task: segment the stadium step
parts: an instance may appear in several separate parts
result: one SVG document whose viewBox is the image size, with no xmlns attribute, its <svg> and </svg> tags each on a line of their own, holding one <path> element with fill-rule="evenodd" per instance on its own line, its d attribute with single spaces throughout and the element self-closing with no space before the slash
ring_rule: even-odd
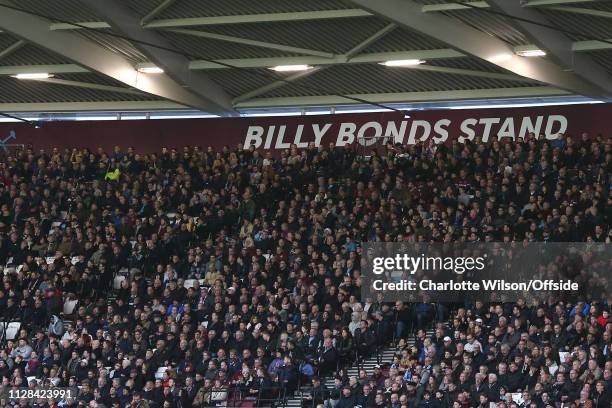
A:
<svg viewBox="0 0 612 408">
<path fill-rule="evenodd" d="M 379 364 L 379 360 L 381 365 L 389 364 L 392 360 L 397 351 L 396 347 L 387 346 L 380 353 L 379 357 L 375 356 L 369 358 L 361 362 L 360 366 L 352 366 L 345 369 L 346 372 L 349 377 L 358 375 L 360 369 L 365 369 L 368 376 L 372 374 L 375 366 Z M 285 407 L 302 407 L 302 394 L 299 390 L 295 395 L 287 399 L 283 405 Z M 329 390 L 333 388 L 335 380 L 333 375 L 322 378 L 321 380 Z M 414 338 L 410 338 L 407 343 L 410 347 L 415 343 Z M 426 333 L 429 336 L 433 335 L 433 331 L 431 330 Z"/>
</svg>

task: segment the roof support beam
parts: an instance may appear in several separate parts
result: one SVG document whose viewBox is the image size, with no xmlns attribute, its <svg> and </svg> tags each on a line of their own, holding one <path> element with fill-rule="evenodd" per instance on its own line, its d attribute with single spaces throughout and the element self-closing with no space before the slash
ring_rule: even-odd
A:
<svg viewBox="0 0 612 408">
<path fill-rule="evenodd" d="M 146 24 L 152 20 L 163 11 L 176 2 L 178 0 L 164 0 L 163 2 L 156 7 L 150 12 L 141 19 L 140 24 L 144 26 Z"/>
<path fill-rule="evenodd" d="M 397 28 L 397 24 L 391 23 L 386 26 L 372 35 L 353 47 L 348 51 L 341 56 L 348 60 L 349 60 L 356 55 L 389 33 Z"/>
<path fill-rule="evenodd" d="M 553 96 L 566 96 L 568 92 L 548 87 L 529 87 L 525 88 L 513 88 L 449 91 L 396 93 L 392 94 L 367 94 L 351 95 L 381 103 L 398 103 L 461 100 L 471 100 L 501 98 L 527 98 Z M 0 111 L 9 113 L 24 112 L 63 112 L 86 111 L 99 111 L 122 112 L 131 111 L 142 112 L 158 110 L 187 110 L 186 106 L 167 101 L 123 101 L 119 102 L 78 102 L 56 103 L 12 103 L 0 104 Z M 346 99 L 334 96 L 312 97 L 280 98 L 257 99 L 239 104 L 237 108 L 291 107 L 289 106 L 329 106 L 350 105 L 354 103 Z"/>
<path fill-rule="evenodd" d="M 30 79 L 34 81 L 58 85 L 77 87 L 81 88 L 98 90 L 103 91 L 125 93 L 125 94 L 142 95 L 142 92 L 131 88 L 125 88 L 100 84 L 82 82 L 78 81 L 67 80 L 55 78 L 42 78 L 40 79 Z"/>
<path fill-rule="evenodd" d="M 169 29 L 166 31 L 187 35 L 228 42 L 239 44 L 259 47 L 277 50 L 294 53 L 329 58 L 333 58 L 334 54 L 317 50 L 313 50 L 290 46 L 275 43 L 253 40 L 237 37 L 189 29 Z"/>
<path fill-rule="evenodd" d="M 19 40 L 6 48 L 5 49 L 0 51 L 0 59 L 10 55 L 19 49 L 24 45 L 27 43 L 23 40 Z"/>
<path fill-rule="evenodd" d="M 157 110 L 183 110 L 188 109 L 188 107 L 168 101 L 116 101 L 112 102 L 71 102 L 49 103 L 0 103 L 0 111 L 9 113 L 22 112 L 35 112 L 39 113 L 52 112 L 96 111 L 105 111 L 118 112 L 135 111 L 139 112 Z"/>
<path fill-rule="evenodd" d="M 570 70 L 584 82 L 600 89 L 607 98 L 612 97 L 612 77 L 599 65 L 590 59 L 587 55 L 574 53 L 572 49 L 573 43 L 569 38 L 555 30 L 542 26 L 551 24 L 542 13 L 533 9 L 521 7 L 520 3 L 506 0 L 487 0 L 494 8 L 507 14 L 527 20 L 541 23 L 542 25 L 531 24 L 521 20 L 513 19 L 509 22 L 522 32 L 527 34 L 536 45 L 547 52 L 547 57 L 555 61 L 563 67 Z"/>
<path fill-rule="evenodd" d="M 507 80 L 516 81 L 521 80 L 525 81 L 525 79 L 515 76 L 517 75 L 489 72 L 472 70 L 456 68 L 427 65 L 424 64 L 408 68 L 395 68 L 398 69 L 411 69 L 452 74 L 485 78 Z M 284 81 L 277 81 L 254 90 L 238 97 L 234 99 L 233 103 L 239 106 L 244 102 L 283 86 L 287 85 L 287 81 L 294 81 L 305 77 L 312 74 L 319 68 L 324 68 L 322 67 L 316 67 L 308 71 L 301 72 L 289 77 Z"/>
<path fill-rule="evenodd" d="M 594 41 L 595 40 L 580 41 L 572 43 L 572 50 L 576 52 L 582 52 L 602 50 L 608 49 L 612 49 L 612 38 L 610 38 L 605 40 L 610 42 Z"/>
<path fill-rule="evenodd" d="M 586 52 L 604 50 L 612 49 L 612 38 L 610 39 L 606 39 L 607 42 L 600 41 L 594 40 L 580 41 L 574 42 L 570 45 L 573 52 Z M 541 47 L 535 44 L 527 44 L 529 45 L 518 46 L 514 47 L 515 52 L 539 50 Z"/>
<path fill-rule="evenodd" d="M 472 9 L 468 6 L 457 3 L 441 3 L 439 4 L 430 4 L 422 6 L 422 12 L 437 12 L 459 10 Z M 484 1 L 470 1 L 466 3 L 474 7 L 487 8 L 490 6 Z"/>
<path fill-rule="evenodd" d="M 165 74 L 152 75 L 140 74 L 127 59 L 75 34 L 60 32 L 52 32 L 48 30 L 49 22 L 30 14 L 7 8 L 2 8 L 0 15 L 0 28 L 21 38 L 65 57 L 92 70 L 103 74 L 144 92 L 162 97 L 172 101 L 206 111 L 216 113 L 222 110 L 218 107 L 213 105 L 207 100 L 195 95 L 182 87 Z M 6 0 L 0 0 L 0 4 L 11 4 Z"/>
<path fill-rule="evenodd" d="M 94 21 L 90 22 L 77 22 L 73 24 L 69 23 L 51 23 L 48 28 L 52 31 L 67 30 L 80 30 L 86 28 L 102 29 L 112 27 L 107 22 L 103 21 Z"/>
<path fill-rule="evenodd" d="M 515 74 L 575 93 L 596 99 L 607 98 L 607 92 L 600 88 L 565 70 L 546 59 L 538 58 L 528 58 L 517 56 L 511 47 L 505 42 L 451 18 L 435 13 L 422 13 L 421 5 L 409 0 L 388 0 L 384 1 L 368 0 L 350 0 L 350 2 L 406 28 L 429 36 L 465 53 L 487 61 Z"/>
<path fill-rule="evenodd" d="M 174 81 L 185 93 L 189 93 L 201 101 L 199 108 L 205 111 L 230 116 L 238 116 L 237 112 L 232 109 L 231 99 L 222 88 L 215 83 L 204 73 L 194 73 L 189 70 L 189 60 L 181 54 L 156 47 L 146 45 L 142 43 L 156 44 L 167 49 L 173 49 L 172 45 L 157 33 L 142 28 L 137 17 L 121 2 L 116 0 L 106 0 L 102 3 L 98 0 L 83 0 L 81 1 L 102 16 L 112 25 L 114 29 L 126 36 L 142 42 L 134 42 L 134 46 L 142 52 L 152 61 L 164 70 L 166 75 Z"/>
<path fill-rule="evenodd" d="M 577 3 L 588 3 L 597 1 L 601 0 L 529 0 L 522 6 L 527 7 L 547 6 L 554 5 L 568 4 Z"/>
<path fill-rule="evenodd" d="M 499 73 L 465 69 L 421 64 L 403 69 L 413 69 L 420 70 L 443 73 L 469 76 L 485 78 L 516 81 L 531 81 L 529 78 L 519 77 L 513 74 Z"/>
<path fill-rule="evenodd" d="M 7 57 L 25 45 L 25 41 L 21 40 L 15 42 L 7 47 L 1 51 L 0 52 L 0 59 Z"/>
<path fill-rule="evenodd" d="M 248 92 L 237 97 L 233 101 L 234 105 L 238 104 L 245 101 L 250 100 L 266 93 L 284 86 L 291 82 L 304 78 L 322 70 L 327 67 L 319 66 L 310 69 L 306 71 L 299 72 L 288 77 L 284 81 L 278 80 Z"/>
<path fill-rule="evenodd" d="M 298 80 L 311 75 L 324 69 L 329 66 L 318 66 L 309 70 L 295 74 L 287 78 L 283 81 L 276 81 L 239 96 L 232 100 L 234 104 L 255 98 L 266 93 L 284 86 L 291 82 Z M 393 30 L 397 27 L 395 24 L 391 23 L 352 48 L 348 52 L 338 57 L 342 60 L 348 61 L 348 60 Z"/>
<path fill-rule="evenodd" d="M 599 10 L 582 8 L 572 7 L 546 7 L 547 10 L 551 10 L 571 13 L 578 14 L 607 18 L 612 18 L 612 12 Z"/>
<path fill-rule="evenodd" d="M 207 17 L 202 17 L 178 19 L 170 19 L 153 21 L 146 26 L 149 28 L 160 28 L 197 26 L 232 24 L 259 23 L 265 23 L 285 21 L 319 20 L 326 19 L 350 18 L 359 17 L 370 16 L 371 14 L 361 9 L 343 9 L 341 10 L 307 11 L 303 12 L 273 13 L 246 15 Z"/>
<path fill-rule="evenodd" d="M 343 9 L 341 10 L 333 10 L 311 11 L 283 13 L 270 13 L 246 15 L 219 16 L 173 19 L 164 19 L 149 21 L 143 25 L 147 28 L 171 28 L 231 24 L 264 23 L 287 21 L 296 21 L 348 18 L 370 16 L 371 14 L 361 9 Z M 61 30 L 80 29 L 80 27 L 64 23 L 54 23 L 50 25 L 50 30 Z M 88 24 L 95 25 L 95 28 L 109 28 L 110 24 L 100 21 L 98 22 L 83 22 L 77 24 L 88 26 Z"/>
<path fill-rule="evenodd" d="M 271 67 L 279 65 L 329 65 L 349 63 L 376 63 L 389 60 L 404 59 L 425 59 L 429 60 L 455 58 L 465 57 L 465 55 L 457 51 L 450 49 L 439 49 L 437 50 L 423 50 L 360 54 L 348 60 L 342 58 L 342 56 L 336 56 L 333 58 L 309 57 L 286 57 L 264 58 L 230 59 L 219 60 L 219 62 L 229 64 L 241 68 L 262 68 Z M 200 69 L 227 69 L 226 66 L 207 61 L 195 60 L 190 63 L 190 68 L 195 70 Z"/>
<path fill-rule="evenodd" d="M 450 100 L 471 100 L 496 98 L 535 97 L 568 95 L 568 92 L 550 87 L 519 87 L 517 88 L 507 88 L 464 90 L 416 92 L 381 94 L 353 94 L 348 96 L 367 100 L 376 103 L 401 103 Z M 236 108 L 290 107 L 295 106 L 329 106 L 350 105 L 358 103 L 339 96 L 328 96 L 263 98 L 255 99 L 237 104 Z"/>
<path fill-rule="evenodd" d="M 489 4 L 485 1 L 461 1 L 470 5 L 473 7 L 471 7 L 454 2 L 443 3 L 423 5 L 422 8 L 422 12 L 439 12 L 459 10 L 468 10 L 474 7 L 485 8 L 490 8 Z M 600 0 L 530 0 L 532 1 L 527 1 L 522 4 L 523 7 L 551 6 L 558 5 L 576 3 L 586 3 Z"/>
<path fill-rule="evenodd" d="M 16 75 L 22 73 L 48 73 L 52 74 L 73 73 L 84 73 L 91 72 L 90 70 L 75 64 L 53 64 L 51 65 L 39 65 L 17 66 L 0 66 L 0 76 L 9 75 Z"/>
<path fill-rule="evenodd" d="M 242 68 L 265 68 L 280 65 L 294 65 L 298 64 L 313 65 L 328 65 L 362 63 L 375 63 L 389 60 L 418 59 L 432 60 L 458 58 L 466 56 L 452 49 L 441 49 L 437 50 L 429 50 L 360 54 L 347 61 L 342 61 L 339 56 L 332 59 L 316 57 L 290 57 L 268 58 L 224 59 L 218 61 Z M 53 74 L 72 73 L 81 73 L 92 72 L 88 69 L 75 64 L 52 64 L 48 65 L 8 66 L 0 66 L 0 75 L 15 75 L 21 73 L 39 73 L 44 72 Z M 572 44 L 572 50 L 576 52 L 585 52 L 612 49 L 612 44 L 596 41 L 579 41 Z M 206 61 L 194 60 L 189 63 L 190 70 L 229 69 L 225 66 Z M 138 68 L 155 66 L 153 63 L 142 63 L 137 66 Z M 536 44 L 521 47 L 523 49 L 540 49 Z"/>
</svg>

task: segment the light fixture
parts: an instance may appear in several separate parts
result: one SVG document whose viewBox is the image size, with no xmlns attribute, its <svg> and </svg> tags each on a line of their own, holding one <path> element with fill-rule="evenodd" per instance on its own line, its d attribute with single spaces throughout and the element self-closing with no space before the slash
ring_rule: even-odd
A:
<svg viewBox="0 0 612 408">
<path fill-rule="evenodd" d="M 524 57 L 538 57 L 545 56 L 546 52 L 540 49 L 531 49 L 529 50 L 523 50 L 517 51 L 517 55 Z"/>
<path fill-rule="evenodd" d="M 407 59 L 405 60 L 391 60 L 380 63 L 382 65 L 389 67 L 397 67 L 416 66 L 422 64 L 424 64 L 426 61 L 418 59 Z"/>
<path fill-rule="evenodd" d="M 13 76 L 18 79 L 47 79 L 52 77 L 54 75 L 52 75 L 48 73 L 20 73 Z"/>
<path fill-rule="evenodd" d="M 269 68 L 272 70 L 279 72 L 303 71 L 311 69 L 312 67 L 308 65 L 302 64 L 300 65 L 281 65 Z"/>
<path fill-rule="evenodd" d="M 150 66 L 148 67 L 142 67 L 138 68 L 138 71 L 142 73 L 149 74 L 159 74 L 164 73 L 164 70 L 163 69 L 156 66 Z"/>
</svg>

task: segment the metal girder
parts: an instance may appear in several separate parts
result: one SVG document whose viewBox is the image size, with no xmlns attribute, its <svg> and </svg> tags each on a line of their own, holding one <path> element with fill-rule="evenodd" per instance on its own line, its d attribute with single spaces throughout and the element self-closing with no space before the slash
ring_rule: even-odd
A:
<svg viewBox="0 0 612 408">
<path fill-rule="evenodd" d="M 13 53 L 19 49 L 24 45 L 26 44 L 26 42 L 22 40 L 18 40 L 18 41 L 9 46 L 3 50 L 0 51 L 0 59 L 5 57 Z"/>
<path fill-rule="evenodd" d="M 606 39 L 607 42 L 593 40 L 573 42 L 571 48 L 573 52 L 585 52 L 612 49 L 612 39 Z M 542 48 L 535 44 L 530 44 L 528 45 L 518 46 L 514 47 L 515 52 L 519 53 L 520 52 L 540 50 Z"/>
<path fill-rule="evenodd" d="M 430 60 L 466 57 L 465 55 L 457 51 L 450 49 L 440 49 L 436 50 L 423 50 L 360 54 L 348 60 L 344 59 L 339 55 L 332 58 L 308 57 L 285 57 L 263 58 L 231 59 L 223 59 L 218 61 L 242 68 L 262 68 L 271 67 L 279 65 L 328 65 L 352 63 L 375 63 L 389 60 L 408 59 L 426 59 Z M 226 66 L 207 61 L 193 60 L 190 65 L 190 68 L 195 70 L 200 69 L 227 69 Z"/>
<path fill-rule="evenodd" d="M 471 8 L 468 6 L 457 3 L 440 3 L 438 4 L 433 4 L 423 5 L 421 11 L 425 13 L 426 12 L 439 12 L 443 11 L 464 10 Z M 468 1 L 464 2 L 474 7 L 487 8 L 490 6 L 484 1 Z"/>
<path fill-rule="evenodd" d="M 558 5 L 564 4 L 581 3 L 586 3 L 595 2 L 601 0 L 529 0 L 522 5 L 525 7 L 534 7 L 541 6 Z"/>
<path fill-rule="evenodd" d="M 348 18 L 370 16 L 371 14 L 361 9 L 342 9 L 340 10 L 330 10 L 276 13 L 269 13 L 245 15 L 237 15 L 185 18 L 175 19 L 167 19 L 153 20 L 143 25 L 147 28 L 165 28 L 216 25 L 231 24 L 264 23 L 287 21 L 297 21 Z M 61 23 L 55 23 L 50 25 L 50 30 L 62 30 L 81 29 L 71 24 Z M 77 24 L 87 26 L 90 24 L 97 26 L 94 28 L 106 28 L 111 27 L 107 22 L 100 21 L 96 22 L 83 22 Z"/>
<path fill-rule="evenodd" d="M 352 94 L 347 96 L 363 99 L 377 103 L 401 103 L 450 100 L 467 100 L 501 98 L 555 96 L 569 95 L 566 91 L 551 87 L 520 87 L 516 88 L 503 88 L 468 90 L 434 91 L 399 93 L 377 94 Z M 286 97 L 255 99 L 237 104 L 236 108 L 290 107 L 295 106 L 327 106 L 350 105 L 358 103 L 339 96 L 328 95 L 328 96 Z"/>
<path fill-rule="evenodd" d="M 523 19 L 540 23 L 543 25 L 531 24 L 519 19 L 510 19 L 510 23 L 530 38 L 539 47 L 547 53 L 547 57 L 555 61 L 563 67 L 570 70 L 584 82 L 598 88 L 608 98 L 612 97 L 612 77 L 599 65 L 590 59 L 587 55 L 574 53 L 572 49 L 572 41 L 561 33 L 545 26 L 551 24 L 542 13 L 534 9 L 521 7 L 519 2 L 504 0 L 487 0 L 494 8 L 509 15 L 519 17 Z"/>
<path fill-rule="evenodd" d="M 223 110 L 208 100 L 195 95 L 182 87 L 165 74 L 152 75 L 140 74 L 129 61 L 118 54 L 106 49 L 91 41 L 71 33 L 48 31 L 48 21 L 27 13 L 3 7 L 0 16 L 0 28 L 21 38 L 65 57 L 92 70 L 108 76 L 144 92 L 162 97 L 172 101 L 206 111 L 217 113 Z M 0 4 L 12 5 L 6 0 L 0 0 Z"/>
<path fill-rule="evenodd" d="M 316 57 L 286 57 L 231 59 L 221 59 L 219 62 L 242 68 L 263 68 L 281 65 L 294 65 L 301 64 L 317 66 L 324 65 L 367 63 L 375 63 L 390 60 L 417 59 L 430 60 L 460 58 L 466 55 L 451 49 L 440 49 L 436 50 L 427 50 L 360 54 L 347 61 L 342 61 L 339 55 L 332 59 Z M 15 75 L 19 73 L 35 73 L 44 72 L 53 74 L 72 73 L 84 73 L 92 71 L 76 64 L 50 64 L 48 65 L 6 66 L 0 66 L 0 75 Z M 612 44 L 596 41 L 577 41 L 572 44 L 572 50 L 576 52 L 585 52 L 612 49 Z M 229 69 L 225 66 L 206 61 L 194 60 L 189 63 L 190 70 Z M 521 46 L 521 49 L 540 49 L 536 44 Z M 154 63 L 142 63 L 137 65 L 137 68 L 152 67 Z"/>
<path fill-rule="evenodd" d="M 608 18 L 612 18 L 612 12 L 599 10 L 582 8 L 572 7 L 546 7 L 546 10 L 551 10 L 586 15 L 598 17 Z"/>
<path fill-rule="evenodd" d="M 503 41 L 453 19 L 437 13 L 422 13 L 421 5 L 409 0 L 388 0 L 384 1 L 370 0 L 348 0 L 352 3 L 408 29 L 419 32 L 435 39 L 463 52 L 494 64 L 506 70 L 527 78 L 581 95 L 597 99 L 607 98 L 607 91 L 584 80 L 571 72 L 567 72 L 547 59 L 539 58 L 528 58 L 515 55 L 512 47 Z"/>
<path fill-rule="evenodd" d="M 140 42 L 133 42 L 133 45 L 164 71 L 166 75 L 176 81 L 184 92 L 188 92 L 201 101 L 198 107 L 205 111 L 230 116 L 238 116 L 237 112 L 233 110 L 230 97 L 220 86 L 215 83 L 204 73 L 196 73 L 189 71 L 189 59 L 175 52 L 169 51 L 174 47 L 157 33 L 142 28 L 137 17 L 123 4 L 115 0 L 106 0 L 102 3 L 98 0 L 83 0 L 81 1 L 107 20 L 114 29 L 126 36 Z M 155 44 L 166 49 L 145 45 L 143 43 Z"/>
<path fill-rule="evenodd" d="M 202 17 L 178 19 L 170 19 L 153 21 L 146 26 L 149 28 L 198 26 L 213 25 L 255 23 L 266 23 L 284 21 L 319 20 L 324 19 L 332 19 L 370 16 L 371 14 L 361 9 L 343 9 L 341 10 L 307 11 L 301 12 L 275 13 L 271 13 L 248 15 L 225 16 L 209 17 Z"/>
<path fill-rule="evenodd" d="M 480 71 L 447 67 L 435 66 L 423 64 L 417 66 L 402 68 L 400 67 L 392 69 L 410 69 L 444 73 L 458 75 L 495 79 L 518 81 L 520 80 L 529 81 L 512 74 L 508 74 Z M 240 106 L 241 103 L 271 91 L 287 84 L 283 81 L 277 81 L 240 96 L 234 99 L 234 104 Z M 287 78 L 287 80 L 292 81 L 303 78 L 313 71 L 320 67 L 316 67 L 311 70 L 303 72 Z"/>
<path fill-rule="evenodd" d="M 339 55 L 332 59 L 317 57 L 285 57 L 263 58 L 229 59 L 222 59 L 218 62 L 242 68 L 265 68 L 280 65 L 326 65 L 352 63 L 375 63 L 389 60 L 410 59 L 423 59 L 432 60 L 464 57 L 465 55 L 451 49 L 441 49 L 437 50 L 429 50 L 398 52 L 361 54 L 347 61 L 341 59 Z M 19 73 L 38 73 L 42 72 L 59 74 L 64 73 L 78 73 L 91 72 L 90 70 L 75 64 L 51 64 L 47 65 L 7 66 L 0 66 L 0 75 L 15 75 Z M 207 61 L 194 60 L 190 62 L 189 67 L 192 70 L 229 69 L 226 66 Z M 157 66 L 153 63 L 142 63 L 137 65 L 138 68 Z"/>
<path fill-rule="evenodd" d="M 470 90 L 450 91 L 416 92 L 388 94 L 369 94 L 351 95 L 357 97 L 366 98 L 374 102 L 385 103 L 397 103 L 454 100 L 469 100 L 503 98 L 562 96 L 569 95 L 564 91 L 549 87 L 529 87 L 525 88 L 513 88 Z M 118 102 L 75 102 L 53 103 L 0 103 L 0 111 L 9 113 L 18 112 L 60 112 L 83 111 L 136 111 L 140 112 L 160 110 L 186 110 L 186 106 L 167 101 L 120 101 Z M 293 106 L 329 106 L 348 105 L 356 103 L 336 96 L 315 96 L 313 97 L 279 98 L 257 99 L 239 104 L 239 108 L 288 107 Z"/>
<path fill-rule="evenodd" d="M 110 24 L 104 21 L 94 21 L 90 22 L 77 22 L 73 24 L 69 23 L 51 23 L 48 28 L 52 31 L 65 30 L 79 30 L 87 28 L 102 29 L 106 28 L 110 28 Z"/>
<path fill-rule="evenodd" d="M 189 107 L 168 101 L 115 101 L 113 102 L 54 102 L 32 103 L 0 103 L 0 112 L 35 112 L 39 113 L 50 112 L 98 111 L 122 111 L 120 112 L 133 111 L 172 110 L 185 110 Z"/>
<path fill-rule="evenodd" d="M 141 19 L 140 23 L 141 25 L 145 25 L 146 24 L 152 20 L 163 11 L 176 2 L 178 0 L 165 0 L 161 3 L 150 12 Z"/>
<path fill-rule="evenodd" d="M 90 70 L 75 64 L 52 64 L 50 65 L 38 65 L 16 66 L 0 66 L 0 76 L 7 75 L 16 75 L 22 73 L 48 73 L 52 74 L 73 73 L 84 73 L 91 72 Z"/>
<path fill-rule="evenodd" d="M 609 42 L 606 42 L 591 40 L 574 42 L 572 45 L 572 50 L 576 52 L 582 52 L 602 50 L 608 49 L 612 49 L 612 38 L 609 39 L 605 40 Z"/>
<path fill-rule="evenodd" d="M 509 74 L 474 70 L 465 69 L 422 64 L 406 68 L 397 68 L 400 69 L 412 69 L 444 73 L 477 77 L 495 79 L 517 81 L 533 81 L 523 77 L 519 77 L 513 74 Z"/>
<path fill-rule="evenodd" d="M 222 41 L 245 45 L 271 49 L 300 54 L 309 55 L 327 58 L 333 58 L 335 54 L 327 52 L 296 47 L 280 44 L 261 41 L 225 35 L 190 29 L 169 29 L 165 31 L 188 35 Z M 89 0 L 93 2 L 97 0 Z"/>
<path fill-rule="evenodd" d="M 76 87 L 90 89 L 113 92 L 138 95 L 144 94 L 140 91 L 131 88 L 125 88 L 114 86 L 100 84 L 90 83 L 78 81 L 67 80 L 56 78 L 42 78 L 38 79 L 32 79 L 32 81 L 40 82 L 59 85 Z"/>
<path fill-rule="evenodd" d="M 287 85 L 287 81 L 292 82 L 304 78 L 313 74 L 320 71 L 326 67 L 320 66 L 309 69 L 310 70 L 299 72 L 286 78 L 284 81 L 278 80 L 238 96 L 232 100 L 234 105 L 254 98 L 258 96 Z"/>
<path fill-rule="evenodd" d="M 461 2 L 453 2 L 433 4 L 423 5 L 422 8 L 422 12 L 438 12 L 458 10 L 468 10 L 474 7 L 485 8 L 490 8 L 489 4 L 485 1 L 462 1 L 461 3 L 469 4 L 471 7 L 465 5 L 459 4 Z M 522 7 L 528 7 L 547 6 L 577 3 L 587 3 L 601 0 L 533 0 L 531 1 L 526 1 L 522 2 Z"/>
<path fill-rule="evenodd" d="M 315 73 L 319 72 L 329 66 L 321 65 L 306 71 L 295 74 L 282 81 L 276 81 L 246 93 L 237 97 L 233 100 L 234 104 L 248 100 L 284 86 L 291 82 L 310 76 Z M 352 48 L 347 52 L 340 56 L 339 59 L 348 61 L 354 56 L 390 32 L 394 30 L 397 26 L 393 23 L 386 26 Z"/>
<path fill-rule="evenodd" d="M 397 24 L 391 23 L 386 26 L 372 35 L 353 47 L 341 56 L 347 60 L 349 60 L 374 43 L 389 33 L 397 28 Z"/>
</svg>

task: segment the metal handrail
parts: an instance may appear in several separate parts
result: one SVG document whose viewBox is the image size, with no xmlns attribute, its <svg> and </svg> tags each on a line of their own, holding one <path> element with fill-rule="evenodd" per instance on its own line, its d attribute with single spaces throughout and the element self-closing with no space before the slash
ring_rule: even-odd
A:
<svg viewBox="0 0 612 408">
<path fill-rule="evenodd" d="M 301 407 L 306 408 L 304 396 L 305 392 L 310 394 L 311 398 L 310 407 L 313 408 L 315 407 L 315 402 L 318 400 L 317 396 L 323 396 L 319 400 L 326 401 L 331 399 L 331 395 L 329 395 L 333 390 L 326 389 L 322 390 L 316 390 L 311 386 L 307 387 L 304 387 L 300 395 L 300 403 Z"/>
<path fill-rule="evenodd" d="M 217 391 L 226 392 L 227 394 L 226 399 L 222 401 L 206 401 L 200 404 L 194 404 L 193 408 L 201 408 L 213 406 L 217 406 L 227 408 L 241 408 L 244 401 L 253 401 L 257 407 L 265 406 L 286 407 L 286 403 L 287 397 L 286 388 L 281 385 L 277 386 L 263 387 L 258 387 L 257 397 L 248 396 L 243 393 L 244 387 L 245 386 L 233 385 L 228 387 L 214 388 L 216 387 L 210 388 L 208 392 L 212 393 Z M 266 390 L 278 394 L 268 397 L 262 397 Z"/>
</svg>

